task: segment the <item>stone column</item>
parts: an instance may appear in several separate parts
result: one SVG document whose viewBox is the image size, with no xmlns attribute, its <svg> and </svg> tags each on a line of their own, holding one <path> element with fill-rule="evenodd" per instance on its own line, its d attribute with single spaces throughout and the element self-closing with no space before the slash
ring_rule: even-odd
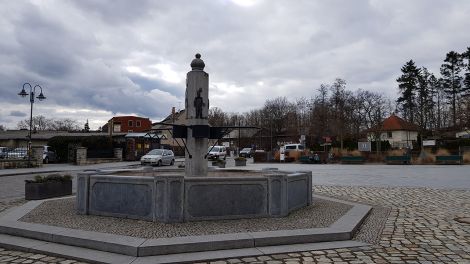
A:
<svg viewBox="0 0 470 264">
<path fill-rule="evenodd" d="M 78 173 L 77 176 L 77 187 L 76 202 L 76 206 L 77 214 L 84 214 L 84 215 L 88 214 L 89 210 L 89 200 L 90 180 L 90 176 L 94 173 L 92 172 L 86 172 L 82 173 Z"/>
<path fill-rule="evenodd" d="M 42 167 L 43 163 L 44 146 L 32 146 L 32 155 L 31 160 L 32 164 L 33 164 L 38 167 Z"/>
<path fill-rule="evenodd" d="M 203 70 L 205 66 L 204 61 L 200 59 L 200 54 L 196 54 L 196 58 L 191 63 L 192 70 L 187 73 L 186 86 L 185 106 L 186 110 L 186 124 L 188 128 L 186 142 L 188 150 L 185 156 L 185 175 L 188 177 L 196 177 L 207 176 L 207 160 L 205 157 L 207 153 L 208 147 L 209 128 L 208 123 L 208 114 L 209 104 L 208 93 L 209 75 L 205 72 Z"/>
<path fill-rule="evenodd" d="M 76 152 L 76 165 L 86 165 L 87 161 L 87 148 L 85 147 L 77 147 Z"/>
<path fill-rule="evenodd" d="M 121 148 L 114 148 L 114 157 L 118 159 L 120 160 L 118 161 L 122 161 L 123 159 L 123 149 Z"/>
</svg>

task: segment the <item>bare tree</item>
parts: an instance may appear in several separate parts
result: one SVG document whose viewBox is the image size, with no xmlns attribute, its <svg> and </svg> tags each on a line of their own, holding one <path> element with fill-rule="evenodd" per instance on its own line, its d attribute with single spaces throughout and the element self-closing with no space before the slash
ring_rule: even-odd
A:
<svg viewBox="0 0 470 264">
<path fill-rule="evenodd" d="M 222 126 L 226 124 L 227 122 L 227 116 L 223 111 L 223 110 L 217 107 L 213 107 L 209 109 L 208 120 L 210 125 L 213 126 Z"/>
<path fill-rule="evenodd" d="M 64 131 L 77 131 L 81 129 L 81 127 L 77 121 L 72 119 L 49 119 L 41 115 L 32 117 L 32 129 L 39 131 L 47 130 Z M 30 119 L 20 120 L 17 125 L 18 129 L 29 129 L 29 125 Z"/>
</svg>

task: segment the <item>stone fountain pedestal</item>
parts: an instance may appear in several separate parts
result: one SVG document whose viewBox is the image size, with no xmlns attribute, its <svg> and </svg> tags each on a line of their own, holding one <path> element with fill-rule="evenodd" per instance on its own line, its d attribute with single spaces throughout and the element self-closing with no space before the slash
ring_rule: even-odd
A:
<svg viewBox="0 0 470 264">
<path fill-rule="evenodd" d="M 87 214 L 128 218 L 163 222 L 167 223 L 193 221 L 231 219 L 273 217 L 285 217 L 292 211 L 312 204 L 312 172 L 296 172 L 266 171 L 262 172 L 229 170 L 215 170 L 219 176 L 197 177 L 186 177 L 180 172 L 160 171 L 148 172 L 146 176 L 139 176 L 131 174 L 142 174 L 138 171 L 133 172 L 128 170 L 124 172 L 106 172 L 109 174 L 91 173 L 83 173 L 78 175 L 77 184 L 77 210 L 79 214 Z"/>
</svg>

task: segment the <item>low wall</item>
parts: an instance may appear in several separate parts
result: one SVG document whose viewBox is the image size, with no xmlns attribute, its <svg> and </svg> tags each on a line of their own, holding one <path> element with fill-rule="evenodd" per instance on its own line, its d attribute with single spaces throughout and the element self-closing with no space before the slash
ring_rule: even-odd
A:
<svg viewBox="0 0 470 264">
<path fill-rule="evenodd" d="M 29 167 L 29 163 L 27 159 L 26 160 L 22 159 L 15 160 L 11 159 L 6 160 L 0 159 L 0 169 L 6 169 L 21 168 L 25 168 Z"/>
<path fill-rule="evenodd" d="M 273 171 L 260 176 L 242 177 L 185 177 L 181 175 L 170 174 L 154 176 L 131 176 L 99 175 L 92 173 L 83 173 L 78 175 L 77 182 L 77 210 L 79 214 L 87 214 L 139 219 L 169 223 L 176 222 L 225 219 L 234 219 L 264 217 L 280 217 L 287 216 L 289 212 L 312 204 L 312 181 L 311 172 L 283 172 Z"/>
</svg>

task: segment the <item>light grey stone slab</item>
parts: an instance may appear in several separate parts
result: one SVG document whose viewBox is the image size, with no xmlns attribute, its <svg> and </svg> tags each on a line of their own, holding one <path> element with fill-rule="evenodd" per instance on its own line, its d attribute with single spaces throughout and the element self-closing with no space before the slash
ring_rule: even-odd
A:
<svg viewBox="0 0 470 264">
<path fill-rule="evenodd" d="M 35 224 L 28 223 L 16 221 L 0 221 L 0 233 L 11 235 L 24 237 L 37 239 L 47 241 L 51 241 L 54 234 L 60 233 L 60 228 L 51 226 Z"/>
<path fill-rule="evenodd" d="M 32 201 L 28 202 L 9 211 L 9 212 L 2 216 L 0 220 L 12 221 L 20 219 L 43 202 L 43 200 L 35 200 L 37 201 Z"/>
<path fill-rule="evenodd" d="M 3 211 L 0 212 L 0 220 L 1 220 L 4 218 L 2 217 L 7 215 L 16 209 L 16 207 L 10 207 L 12 208 L 8 208 Z"/>
<path fill-rule="evenodd" d="M 141 238 L 103 233 L 89 231 L 70 229 L 64 228 L 63 231 L 58 234 L 54 234 L 52 242 L 94 249 L 104 251 L 128 255 L 133 256 L 137 256 L 139 246 L 144 243 L 147 239 Z"/>
<path fill-rule="evenodd" d="M 359 247 L 368 245 L 368 244 L 361 242 L 350 240 L 344 241 L 327 242 L 313 243 L 298 244 L 286 245 L 275 246 L 263 247 L 256 247 L 264 254 L 276 254 L 294 252 L 304 251 L 321 250 L 332 249 L 352 247 Z"/>
<path fill-rule="evenodd" d="M 173 263 L 192 262 L 209 260 L 220 259 L 243 257 L 263 255 L 262 252 L 255 248 L 245 248 L 243 249 L 220 250 L 214 251 L 210 251 L 187 253 L 176 254 L 157 256 L 139 257 L 131 264 L 146 264 L 169 263 Z"/>
<path fill-rule="evenodd" d="M 233 234 L 210 235 L 204 236 L 193 236 L 157 239 L 149 239 L 140 246 L 139 251 L 139 256 L 160 255 L 186 252 L 209 251 L 226 249 L 247 248 L 254 247 L 254 241 L 252 237 L 245 233 L 237 233 Z"/>
<path fill-rule="evenodd" d="M 129 264 L 133 262 L 136 258 L 132 256 L 123 255 L 114 253 L 107 252 L 84 248 L 73 246 L 65 245 L 54 243 L 44 243 L 44 244 L 33 247 L 29 250 L 32 252 L 41 253 L 54 256 L 60 257 L 71 258 L 76 260 L 94 263 L 101 263 L 124 264 Z"/>
<path fill-rule="evenodd" d="M 285 230 L 273 231 L 257 232 L 253 232 L 247 233 L 254 238 L 256 247 L 265 246 L 308 243 L 329 241 L 348 240 L 352 238 L 349 232 L 337 231 L 336 229 L 328 228 L 315 228 L 311 229 L 305 229 Z"/>
<path fill-rule="evenodd" d="M 43 241 L 39 240 L 21 237 L 3 234 L 0 234 L 0 246 L 9 249 L 18 250 L 29 251 L 30 248 L 41 245 L 46 243 L 48 243 Z"/>
<path fill-rule="evenodd" d="M 353 208 L 352 208 L 344 215 L 339 219 L 333 223 L 330 227 L 335 229 L 340 230 L 348 231 L 354 233 L 361 224 L 365 219 L 373 207 L 366 205 L 355 204 Z"/>
</svg>

